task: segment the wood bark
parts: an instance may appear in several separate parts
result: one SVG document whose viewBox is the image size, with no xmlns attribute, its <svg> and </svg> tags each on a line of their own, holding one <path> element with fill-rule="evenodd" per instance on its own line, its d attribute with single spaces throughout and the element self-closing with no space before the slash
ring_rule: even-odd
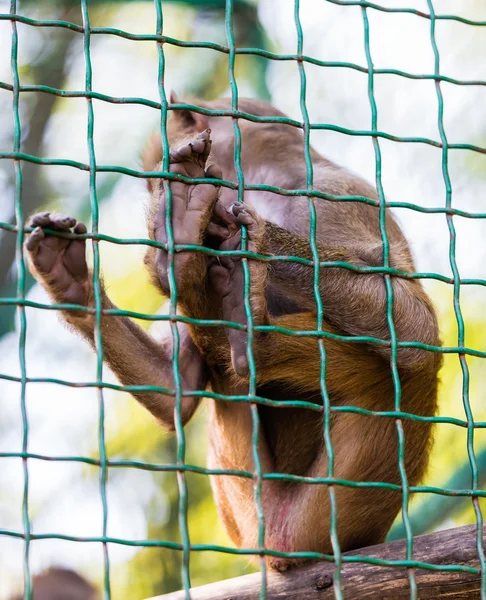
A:
<svg viewBox="0 0 486 600">
<path fill-rule="evenodd" d="M 409 572 L 406 567 L 387 567 L 358 562 L 343 564 L 341 572 L 341 589 L 345 599 L 375 599 L 385 600 L 410 598 Z M 414 538 L 413 560 L 438 566 L 457 565 L 480 569 L 476 540 L 476 525 L 470 525 L 420 536 Z M 321 600 L 334 599 L 333 585 L 335 576 L 335 565 L 327 562 L 319 562 L 295 569 L 283 574 L 268 571 L 267 586 L 267 599 Z M 410 570 L 415 575 L 419 598 L 480 599 L 481 573 L 421 569 L 415 568 Z M 191 600 L 256 600 L 260 599 L 261 583 L 260 572 L 191 589 Z M 404 539 L 345 553 L 345 557 L 358 556 L 388 560 L 402 560 L 406 558 L 406 543 Z M 185 593 L 181 591 L 157 597 L 151 600 L 185 600 Z"/>
</svg>

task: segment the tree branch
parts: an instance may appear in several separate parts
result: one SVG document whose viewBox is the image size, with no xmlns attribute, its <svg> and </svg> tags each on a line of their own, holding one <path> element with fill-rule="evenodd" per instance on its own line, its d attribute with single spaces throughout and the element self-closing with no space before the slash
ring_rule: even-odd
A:
<svg viewBox="0 0 486 600">
<path fill-rule="evenodd" d="M 421 568 L 413 568 L 417 584 L 419 598 L 471 599 L 480 597 L 479 592 L 481 584 L 480 566 L 476 546 L 476 525 L 471 525 L 425 535 L 414 538 L 413 561 L 440 566 L 452 565 L 477 569 L 477 573 L 458 571 L 432 570 Z M 361 562 L 343 562 L 341 573 L 341 589 L 344 598 L 374 599 L 390 599 L 410 598 L 410 591 L 407 568 L 375 565 Z M 283 574 L 268 572 L 267 599 L 320 600 L 334 599 L 333 585 L 335 570 L 335 564 L 322 562 L 295 569 Z M 191 589 L 191 600 L 256 600 L 260 599 L 261 578 L 260 572 L 245 576 Z M 346 557 L 360 556 L 388 560 L 404 560 L 406 556 L 406 540 L 398 540 L 393 542 L 382 544 L 342 554 Z M 155 598 L 151 600 L 180 600 L 186 597 L 184 592 L 180 591 Z"/>
</svg>

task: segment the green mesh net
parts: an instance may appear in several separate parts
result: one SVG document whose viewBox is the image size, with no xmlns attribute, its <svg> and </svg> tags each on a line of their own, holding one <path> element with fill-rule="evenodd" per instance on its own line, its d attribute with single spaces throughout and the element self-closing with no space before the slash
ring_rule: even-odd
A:
<svg viewBox="0 0 486 600">
<path fill-rule="evenodd" d="M 260 598 L 267 597 L 265 555 L 323 559 L 335 563 L 334 592 L 336 598 L 343 598 L 340 573 L 343 563 L 355 562 L 407 568 L 411 599 L 419 597 L 413 568 L 481 574 L 481 598 L 486 599 L 486 568 L 482 537 L 483 520 L 478 499 L 486 496 L 486 491 L 479 489 L 477 461 L 474 450 L 474 430 L 486 424 L 474 421 L 469 398 L 469 374 L 466 355 L 486 357 L 486 353 L 465 346 L 465 330 L 460 301 L 460 285 L 485 284 L 481 279 L 461 279 L 457 266 L 454 216 L 484 219 L 486 215 L 453 208 L 447 156 L 450 149 L 465 149 L 486 154 L 485 148 L 469 144 L 449 143 L 444 127 L 441 81 L 462 85 L 486 85 L 485 81 L 462 81 L 441 75 L 435 29 L 437 20 L 454 20 L 473 27 L 485 27 L 486 22 L 474 21 L 454 15 L 436 15 L 432 0 L 427 0 L 428 12 L 408 8 L 389 8 L 361 0 L 323 0 L 337 5 L 361 7 L 367 67 L 352 63 L 323 61 L 303 54 L 303 34 L 299 11 L 299 0 L 295 0 L 294 17 L 298 43 L 295 54 L 277 54 L 262 48 L 239 48 L 235 46 L 233 31 L 233 0 L 224 2 L 227 46 L 210 42 L 188 42 L 164 36 L 163 0 L 155 0 L 156 21 L 153 33 L 140 35 L 112 28 L 90 27 L 88 0 L 80 0 L 84 25 L 58 20 L 35 20 L 17 14 L 17 0 L 11 0 L 10 14 L 0 14 L 0 19 L 10 21 L 12 27 L 11 66 L 13 85 L 0 82 L 0 88 L 13 92 L 14 140 L 12 151 L 0 151 L 0 159 L 13 161 L 15 169 L 15 226 L 0 221 L 0 228 L 17 234 L 16 264 L 18 272 L 17 296 L 0 299 L 0 305 L 15 305 L 20 325 L 19 352 L 20 378 L 0 374 L 0 378 L 19 382 L 23 427 L 22 452 L 1 452 L 0 457 L 17 457 L 23 460 L 24 484 L 22 513 L 23 531 L 0 530 L 0 535 L 24 539 L 24 560 L 25 600 L 33 598 L 29 560 L 32 540 L 48 539 L 102 543 L 104 550 L 104 598 L 111 599 L 108 543 L 176 549 L 182 553 L 182 580 L 186 596 L 190 598 L 190 560 L 192 552 L 210 551 L 259 556 L 262 582 Z M 185 463 L 185 436 L 181 418 L 181 407 L 184 395 L 179 369 L 179 344 L 178 321 L 210 326 L 244 327 L 236 323 L 197 320 L 176 315 L 177 293 L 173 262 L 174 253 L 181 250 L 217 254 L 225 253 L 198 246 L 174 244 L 171 223 L 171 180 L 206 183 L 212 182 L 238 191 L 238 201 L 243 201 L 245 190 L 264 190 L 287 196 L 300 196 L 308 198 L 312 260 L 296 256 L 260 256 L 248 251 L 245 228 L 242 237 L 242 250 L 229 252 L 242 256 L 250 376 L 247 396 L 225 396 L 201 390 L 189 394 L 252 404 L 254 473 L 204 469 Z M 28 378 L 27 373 L 25 347 L 27 332 L 25 306 L 46 310 L 73 309 L 94 312 L 96 319 L 97 380 L 84 385 L 96 388 L 99 402 L 99 460 L 76 456 L 48 459 L 77 461 L 99 466 L 103 523 L 100 537 L 83 538 L 53 533 L 32 533 L 29 509 L 29 458 L 46 458 L 29 452 L 29 425 L 25 399 L 27 383 L 40 381 L 70 385 L 81 385 L 52 378 Z M 258 454 L 259 422 L 257 403 L 278 406 L 284 403 L 257 397 L 256 368 L 251 349 L 255 330 L 271 330 L 292 336 L 314 336 L 318 341 L 321 363 L 320 384 L 323 406 L 301 401 L 289 401 L 284 404 L 323 412 L 323 436 L 329 460 L 327 475 L 311 481 L 328 487 L 331 510 L 330 527 L 333 555 L 324 555 L 313 552 L 277 552 L 265 547 L 265 518 L 261 502 L 262 480 L 268 478 L 306 483 L 310 478 L 280 474 L 263 474 Z M 110 461 L 106 455 L 103 392 L 107 388 L 128 391 L 157 391 L 174 394 L 177 447 L 177 463 L 156 468 L 177 473 L 181 543 L 163 540 L 135 541 L 107 536 L 108 506 L 106 492 L 108 468 L 122 465 L 135 468 L 154 467 L 139 461 Z M 22 165 L 24 161 L 45 165 L 61 165 L 89 172 L 92 231 L 84 235 L 93 242 L 95 308 L 85 308 L 74 305 L 46 305 L 26 300 L 26 271 L 23 243 L 27 229 L 22 208 Z M 394 384 L 394 410 L 375 412 L 349 406 L 332 406 L 326 388 L 326 367 L 325 336 L 350 341 L 350 337 L 334 335 L 323 330 L 325 311 L 319 292 L 320 269 L 338 267 L 360 272 L 383 274 L 387 297 L 387 317 L 390 341 L 361 336 L 353 341 L 391 345 L 391 368 Z M 185 477 L 186 471 L 253 478 L 259 527 L 258 547 L 237 549 L 205 544 L 191 544 L 187 520 L 188 492 Z M 150 320 L 170 320 L 174 344 L 172 362 L 174 389 L 109 384 L 103 381 L 103 341 L 100 327 L 102 314 L 122 315 Z M 151 315 L 116 309 L 102 310 L 98 241 L 116 244 L 139 244 L 165 248 L 169 255 L 169 273 L 171 292 L 171 308 L 168 316 Z M 336 485 L 392 489 L 402 493 L 402 516 L 406 541 L 406 556 L 401 560 L 384 560 L 362 556 L 347 557 L 341 553 L 337 531 L 338 509 L 335 496 Z M 410 492 L 471 497 L 476 517 L 479 569 L 457 564 L 439 566 L 415 561 L 413 555 L 413 536 L 408 509 Z M 340 411 L 364 414 L 374 418 L 394 418 L 399 445 L 398 460 L 401 485 L 379 482 L 357 482 L 335 479 L 333 470 L 334 456 L 330 432 L 331 413 Z M 144 105 L 160 111 L 164 160 L 161 172 L 146 173 L 118 166 L 99 165 L 96 161 L 92 99 L 113 103 L 128 103 Z M 166 223 L 168 240 L 166 246 L 147 239 L 121 239 L 101 234 L 98 227 L 97 175 L 101 172 L 116 172 L 139 178 L 162 176 L 167 197 Z M 169 172 L 169 147 L 166 132 L 168 111 L 175 108 L 187 108 L 203 114 L 225 116 L 232 119 L 235 142 L 234 161 L 238 182 L 209 179 L 192 179 Z M 295 331 L 275 327 L 254 325 L 250 303 L 250 275 L 248 259 L 296 262 L 313 266 L 317 318 L 314 331 Z M 64 97 L 83 97 L 87 99 L 89 164 L 54 158 L 42 158 L 21 152 L 20 93 L 36 91 Z M 397 366 L 397 350 L 401 347 L 411 347 L 458 355 L 463 373 L 462 397 L 466 419 L 418 416 L 401 411 L 401 389 Z M 426 486 L 409 486 L 404 464 L 404 419 L 450 424 L 467 428 L 467 446 L 472 486 L 461 490 Z M 384 261 L 381 267 L 359 267 L 344 262 L 320 262 L 316 240 L 316 213 L 314 203 L 320 199 L 369 203 L 379 208 Z M 241 166 L 241 139 L 238 119 L 247 119 L 257 123 L 282 122 L 303 130 L 307 184 L 305 189 L 289 190 L 266 185 L 246 184 Z M 398 342 L 393 321 L 393 301 L 392 274 L 410 278 L 433 279 L 453 285 L 454 308 L 458 331 L 457 346 L 440 348 L 411 341 Z M 17 23 L 38 27 L 67 28 L 84 36 L 85 90 L 67 91 L 40 85 L 21 85 L 17 60 L 18 46 Z M 314 189 L 310 142 L 311 130 L 330 130 L 346 135 L 371 137 L 374 147 L 378 201 L 360 196 L 331 196 Z M 157 42 L 159 62 L 158 78 L 160 102 L 137 97 L 111 97 L 92 90 L 91 40 L 94 34 Z M 164 44 L 196 48 L 205 48 L 228 55 L 228 73 L 232 99 L 231 110 L 210 110 L 187 104 L 169 104 L 164 86 L 165 65 Z M 453 278 L 430 272 L 404 272 L 390 267 L 389 244 L 385 223 L 386 210 L 394 207 L 445 215 L 450 235 L 449 257 Z M 444 207 L 428 208 L 411 203 L 386 201 L 383 190 L 380 143 L 382 139 L 403 143 L 427 144 L 441 149 L 443 178 L 446 191 Z M 297 61 L 300 78 L 300 101 L 302 120 L 279 117 L 259 117 L 239 110 L 235 63 L 236 55 L 257 55 L 272 60 Z M 324 67 L 343 67 L 367 74 L 371 121 L 369 130 L 353 130 L 325 123 L 310 123 L 306 102 L 306 64 Z M 434 80 L 437 98 L 437 119 L 439 139 L 396 136 L 378 129 L 378 110 L 374 92 L 374 74 L 393 74 L 401 77 Z M 394 69 L 374 69 L 369 37 L 368 11 L 412 14 L 430 23 L 430 42 L 435 58 L 434 74 L 417 75 Z"/>
</svg>

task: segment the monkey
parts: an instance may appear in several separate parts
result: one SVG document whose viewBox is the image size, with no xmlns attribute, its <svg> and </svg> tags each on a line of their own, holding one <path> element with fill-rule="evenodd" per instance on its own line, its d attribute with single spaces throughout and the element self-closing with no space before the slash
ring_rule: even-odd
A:
<svg viewBox="0 0 486 600">
<path fill-rule="evenodd" d="M 32 584 L 33 600 L 99 600 L 99 596 L 97 590 L 81 575 L 73 570 L 61 567 L 52 567 L 32 578 Z M 12 598 L 12 600 L 20 600 L 24 597 L 23 594 Z"/>
<path fill-rule="evenodd" d="M 330 534 L 331 504 L 328 485 L 264 477 L 272 472 L 306 478 L 329 476 L 328 450 L 324 441 L 324 403 L 321 385 L 323 345 L 325 353 L 325 383 L 331 409 L 329 427 L 334 456 L 333 468 L 337 540 L 343 552 L 383 542 L 402 504 L 396 419 L 348 411 L 347 407 L 376 411 L 393 411 L 396 391 L 392 371 L 391 337 L 387 314 L 387 294 L 384 274 L 331 265 L 342 261 L 356 267 L 383 267 L 384 256 L 378 204 L 317 198 L 312 200 L 316 217 L 315 241 L 320 261 L 332 263 L 322 267 L 315 282 L 307 196 L 286 196 L 271 190 L 245 190 L 242 204 L 234 187 L 214 185 L 214 178 L 238 182 L 234 158 L 235 143 L 232 118 L 220 113 L 231 109 L 230 98 L 210 101 L 192 100 L 194 104 L 215 114 L 185 109 L 172 110 L 167 123 L 170 172 L 192 178 L 213 179 L 205 184 L 149 177 L 148 237 L 166 245 L 167 185 L 172 193 L 172 232 L 174 244 L 196 244 L 210 251 L 178 251 L 171 256 L 163 247 L 149 246 L 144 260 L 153 282 L 165 297 L 171 296 L 170 266 L 177 289 L 177 315 L 191 318 L 178 323 L 180 383 L 184 392 L 179 416 L 185 426 L 202 400 L 195 390 L 210 390 L 218 396 L 209 398 L 209 468 L 253 472 L 251 403 L 223 399 L 227 396 L 248 395 L 251 355 L 256 371 L 256 395 L 281 404 L 256 403 L 259 422 L 258 453 L 262 471 L 261 502 L 264 517 L 266 560 L 269 568 L 283 571 L 304 561 L 270 552 L 312 552 L 326 555 L 334 553 Z M 88 228 L 73 218 L 55 213 L 40 213 L 31 217 L 26 246 L 32 272 L 55 302 L 94 307 L 92 276 L 85 259 L 85 237 L 67 239 L 46 233 L 45 229 L 84 234 Z M 241 168 L 245 184 L 263 184 L 290 190 L 306 189 L 305 137 L 300 129 L 283 122 L 258 122 L 240 118 Z M 101 329 L 105 360 L 123 385 L 141 385 L 175 389 L 172 367 L 173 341 L 168 320 L 156 340 L 127 317 L 102 314 Z M 395 358 L 400 383 L 401 411 L 422 417 L 436 414 L 440 354 L 415 346 L 399 346 Z M 254 481 L 247 477 L 223 474 L 210 476 L 216 506 L 226 532 L 237 547 L 258 548 L 258 516 L 254 498 Z M 390 274 L 396 340 L 440 346 L 436 312 L 419 279 Z M 360 177 L 324 157 L 311 147 L 313 189 L 334 196 L 363 196 L 378 201 L 377 189 Z M 402 418 L 405 439 L 404 464 L 408 485 L 416 485 L 425 474 L 432 441 L 431 423 L 426 420 Z M 410 274 L 415 269 L 409 245 L 394 217 L 386 210 L 385 224 L 389 242 L 389 266 Z M 132 394 L 169 432 L 175 430 L 175 394 L 138 390 Z M 244 266 L 241 254 L 215 256 L 210 250 L 242 250 L 242 227 L 246 227 L 246 250 L 264 256 L 265 260 L 247 259 L 250 284 L 249 300 L 253 322 L 251 354 L 247 349 L 249 332 L 244 294 Z M 94 347 L 94 312 L 63 310 L 64 320 Z M 144 172 L 161 171 L 163 155 L 160 134 L 151 136 L 143 155 Z M 238 109 L 259 117 L 286 117 L 283 113 L 264 101 L 241 98 Z M 322 337 L 312 334 L 317 327 L 316 287 L 323 306 Z M 318 410 L 285 405 L 286 399 L 312 402 Z M 206 326 L 197 319 L 230 321 L 236 325 Z M 115 308 L 102 286 L 102 309 Z M 361 485 L 364 481 L 394 484 L 396 489 Z M 341 336 L 365 336 L 383 341 L 351 341 Z M 307 262 L 270 259 L 291 256 L 303 257 Z"/>
</svg>

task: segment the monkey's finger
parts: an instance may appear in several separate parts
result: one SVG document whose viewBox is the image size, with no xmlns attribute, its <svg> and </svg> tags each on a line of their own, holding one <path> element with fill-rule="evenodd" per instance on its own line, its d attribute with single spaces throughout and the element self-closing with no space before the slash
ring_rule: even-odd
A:
<svg viewBox="0 0 486 600">
<path fill-rule="evenodd" d="M 215 204 L 213 210 L 214 215 L 221 219 L 225 224 L 236 226 L 237 221 L 235 216 L 224 207 L 224 206 L 219 199 Z"/>
<path fill-rule="evenodd" d="M 204 168 L 207 160 L 209 156 L 212 143 L 211 140 L 197 140 L 191 144 L 195 161 L 200 167 Z"/>
<path fill-rule="evenodd" d="M 88 274 L 88 271 L 86 259 L 86 241 L 82 239 L 70 241 L 64 252 L 63 259 L 64 266 L 75 279 L 79 281 L 85 280 Z"/>
<path fill-rule="evenodd" d="M 225 298 L 230 292 L 230 278 L 228 270 L 222 266 L 219 257 L 211 257 L 208 262 L 208 272 L 210 276 L 211 285 L 221 298 Z"/>
<path fill-rule="evenodd" d="M 227 335 L 231 349 L 231 360 L 234 371 L 241 377 L 247 377 L 249 372 L 249 368 L 247 354 L 247 336 L 246 332 L 241 331 L 228 328 L 227 331 Z"/>
<path fill-rule="evenodd" d="M 169 162 L 174 163 L 182 162 L 189 159 L 192 155 L 192 147 L 188 144 L 170 151 L 170 155 Z"/>
<path fill-rule="evenodd" d="M 227 227 L 222 226 L 212 222 L 209 223 L 206 230 L 209 235 L 214 237 L 226 239 L 230 236 L 230 232 Z"/>
<path fill-rule="evenodd" d="M 170 156 L 169 161 L 171 164 L 187 162 L 192 162 L 203 169 L 210 153 L 211 144 L 210 135 L 210 130 L 208 129 L 201 133 L 192 141 L 188 143 L 186 142 L 180 146 L 170 151 Z"/>
<path fill-rule="evenodd" d="M 238 230 L 238 234 L 234 235 L 223 241 L 220 245 L 219 249 L 223 251 L 230 251 L 239 250 L 241 246 L 241 235 Z M 218 258 L 220 258 L 220 262 L 226 269 L 233 270 L 235 266 L 241 259 L 237 256 L 227 256 L 223 255 Z"/>
<path fill-rule="evenodd" d="M 216 187 L 210 184 L 204 184 L 200 185 L 197 185 L 192 188 L 189 193 L 187 207 L 189 209 L 199 209 L 209 216 L 213 214 L 213 209 L 218 197 L 218 191 Z"/>
<path fill-rule="evenodd" d="M 202 140 L 196 140 L 190 144 L 192 151 L 196 153 L 197 154 L 201 154 L 205 151 L 206 147 L 206 142 Z"/>
<path fill-rule="evenodd" d="M 236 263 L 239 259 L 237 257 L 227 256 L 222 255 L 218 257 L 220 265 L 229 271 L 233 271 Z"/>
<path fill-rule="evenodd" d="M 87 232 L 87 228 L 85 224 L 80 222 L 78 223 L 77 223 L 74 229 L 74 232 L 80 234 L 88 233 Z"/>
<path fill-rule="evenodd" d="M 206 170 L 206 177 L 209 178 L 219 179 L 223 179 L 223 174 L 222 170 L 219 166 L 215 164 L 211 164 Z"/>
<path fill-rule="evenodd" d="M 64 253 L 63 260 L 64 264 L 73 277 L 79 281 L 83 280 L 87 277 L 88 273 L 86 258 L 86 239 L 75 240 L 70 241 Z M 85 224 L 80 222 L 75 225 L 74 233 L 83 234 L 87 232 L 87 228 Z"/>
<path fill-rule="evenodd" d="M 39 243 L 45 236 L 44 232 L 41 227 L 37 226 L 34 230 L 29 236 L 26 241 L 25 246 L 29 252 L 34 253 L 37 251 Z"/>
<path fill-rule="evenodd" d="M 241 211 L 237 216 L 237 220 L 239 224 L 244 224 L 242 225 L 250 226 L 254 223 L 254 219 L 253 218 L 250 214 L 245 211 Z"/>
<path fill-rule="evenodd" d="M 58 231 L 62 231 L 66 232 L 76 225 L 76 220 L 72 217 L 59 213 L 49 213 L 49 221 L 44 227 L 50 228 Z"/>
<path fill-rule="evenodd" d="M 219 249 L 222 250 L 236 250 L 240 249 L 241 239 L 241 233 L 239 230 L 237 233 L 226 240 L 222 242 Z"/>
<path fill-rule="evenodd" d="M 208 128 L 199 133 L 199 134 L 197 137 L 198 140 L 209 141 L 210 139 L 211 129 Z"/>
<path fill-rule="evenodd" d="M 27 225 L 30 227 L 42 227 L 48 225 L 49 221 L 50 212 L 45 211 L 36 214 L 31 217 L 28 221 Z"/>
<path fill-rule="evenodd" d="M 247 226 L 249 233 L 255 232 L 258 228 L 260 224 L 260 221 L 255 210 L 247 204 L 241 203 L 234 203 L 230 208 L 231 212 L 235 215 L 237 221 L 240 226 L 243 225 Z"/>
<path fill-rule="evenodd" d="M 241 212 L 245 212 L 246 210 L 246 205 L 240 202 L 235 202 L 230 206 L 228 210 L 231 211 L 236 217 Z"/>
<path fill-rule="evenodd" d="M 229 293 L 222 300 L 222 315 L 224 320 L 235 322 L 243 325 L 247 325 L 246 314 L 243 299 L 243 293 L 244 279 L 242 270 L 240 264 L 230 275 Z M 246 377 L 249 371 L 247 353 L 247 332 L 241 330 L 228 327 L 226 332 L 231 351 L 231 360 L 233 368 L 240 377 Z"/>
<path fill-rule="evenodd" d="M 183 223 L 190 199 L 189 193 L 190 187 L 183 183 L 175 181 L 169 183 L 172 194 L 172 223 L 179 222 Z M 167 200 L 164 196 L 164 201 L 159 206 L 157 221 L 162 222 L 165 229 L 166 219 L 166 204 Z M 194 187 L 197 189 L 198 185 Z"/>
<path fill-rule="evenodd" d="M 231 212 L 236 216 L 238 223 L 246 225 L 250 225 L 254 222 L 254 218 L 249 211 L 246 205 L 241 203 L 234 203 L 230 208 Z"/>
<path fill-rule="evenodd" d="M 201 132 L 195 142 L 193 142 L 193 147 L 196 152 L 201 155 L 200 162 L 203 165 L 205 165 L 210 153 L 212 142 L 210 136 L 211 130 L 207 129 Z"/>
</svg>

